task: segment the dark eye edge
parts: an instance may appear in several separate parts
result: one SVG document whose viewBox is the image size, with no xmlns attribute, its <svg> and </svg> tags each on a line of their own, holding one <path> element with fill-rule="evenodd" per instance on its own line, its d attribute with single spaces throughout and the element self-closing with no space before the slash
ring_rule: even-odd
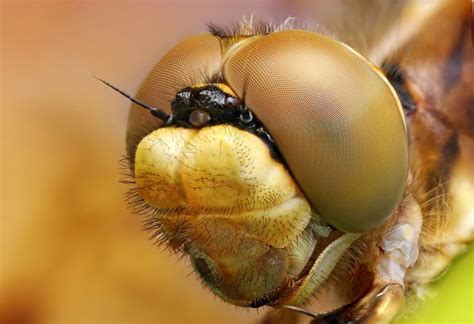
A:
<svg viewBox="0 0 474 324">
<path fill-rule="evenodd" d="M 416 112 L 417 108 L 415 101 L 407 86 L 407 78 L 406 73 L 400 66 L 400 65 L 394 62 L 389 62 L 387 61 L 382 64 L 381 68 L 387 78 L 396 92 L 403 108 L 406 116 L 409 116 Z"/>
</svg>

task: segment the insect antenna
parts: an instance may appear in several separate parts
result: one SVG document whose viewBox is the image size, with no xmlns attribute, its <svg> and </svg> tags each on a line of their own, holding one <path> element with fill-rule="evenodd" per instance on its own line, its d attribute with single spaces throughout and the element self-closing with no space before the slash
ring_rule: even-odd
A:
<svg viewBox="0 0 474 324">
<path fill-rule="evenodd" d="M 143 108 L 144 108 L 150 111 L 152 115 L 162 120 L 168 124 L 171 120 L 172 116 L 166 113 L 160 109 L 149 105 L 131 96 L 122 90 L 114 86 L 108 82 L 93 74 L 91 74 L 92 76 L 106 85 L 114 90 L 118 92 L 131 101 L 136 104 Z"/>
</svg>

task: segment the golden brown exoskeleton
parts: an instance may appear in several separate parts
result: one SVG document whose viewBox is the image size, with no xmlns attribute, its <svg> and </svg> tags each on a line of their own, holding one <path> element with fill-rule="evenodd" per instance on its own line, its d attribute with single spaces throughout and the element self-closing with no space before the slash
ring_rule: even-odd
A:
<svg viewBox="0 0 474 324">
<path fill-rule="evenodd" d="M 228 29 L 211 26 L 210 33 L 191 36 L 180 43 L 159 61 L 137 94 L 141 106 L 152 111 L 153 116 L 136 105 L 131 108 L 127 137 L 127 153 L 134 182 L 130 197 L 139 210 L 148 213 L 146 226 L 158 240 L 175 251 L 189 255 L 195 271 L 212 291 L 225 301 L 239 306 L 293 308 L 287 315 L 293 322 L 305 309 L 311 311 L 315 322 L 359 320 L 374 323 L 389 322 L 404 303 L 405 297 L 431 281 L 446 268 L 452 258 L 464 251 L 474 236 L 474 173 L 468 163 L 474 161 L 474 120 L 472 86 L 472 62 L 469 2 L 440 1 L 427 9 L 414 3 L 404 9 L 404 13 L 417 16 L 416 22 L 404 20 L 404 31 L 386 31 L 385 36 L 364 47 L 358 47 L 356 42 L 293 27 L 288 22 L 280 26 L 245 23 Z M 438 42 L 437 34 L 451 34 L 449 41 Z M 273 314 L 266 321 L 284 321 L 285 317 Z"/>
</svg>

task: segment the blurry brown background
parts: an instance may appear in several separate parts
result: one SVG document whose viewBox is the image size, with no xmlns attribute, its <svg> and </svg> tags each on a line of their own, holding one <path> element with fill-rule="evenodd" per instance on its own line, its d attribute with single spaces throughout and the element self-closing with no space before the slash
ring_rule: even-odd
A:
<svg viewBox="0 0 474 324">
<path fill-rule="evenodd" d="M 291 15 L 322 22 L 329 21 L 339 10 L 337 1 L 319 1 L 319 10 L 308 10 L 304 3 L 285 1 L 162 1 L 2 1 L 1 6 L 1 122 L 2 132 L 1 185 L 1 234 L 0 322 L 5 323 L 118 323 L 245 322 L 258 317 L 255 310 L 239 310 L 220 301 L 203 288 L 195 278 L 187 261 L 180 260 L 153 246 L 142 231 L 140 218 L 130 213 L 121 197 L 128 187 L 118 183 L 121 176 L 117 162 L 124 152 L 124 142 L 128 102 L 87 74 L 92 71 L 133 94 L 151 68 L 163 54 L 185 36 L 204 31 L 208 22 L 225 23 L 238 20 L 253 13 L 259 18 L 272 18 L 276 23 Z"/>
</svg>

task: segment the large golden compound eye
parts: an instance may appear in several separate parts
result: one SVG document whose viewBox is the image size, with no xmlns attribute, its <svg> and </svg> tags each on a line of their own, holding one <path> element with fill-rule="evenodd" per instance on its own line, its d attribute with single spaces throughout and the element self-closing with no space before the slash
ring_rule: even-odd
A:
<svg viewBox="0 0 474 324">
<path fill-rule="evenodd" d="M 156 65 L 152 70 L 142 85 L 137 95 L 137 99 L 150 105 L 158 107 L 168 113 L 170 113 L 170 103 L 175 97 L 178 91 L 187 86 L 204 81 L 210 76 L 217 74 L 219 70 L 221 62 L 221 46 L 219 40 L 214 36 L 207 34 L 199 34 L 185 39 L 169 51 Z M 129 116 L 127 135 L 127 151 L 129 156 L 133 157 L 139 141 L 146 135 L 160 126 L 162 122 L 158 119 L 153 117 L 147 111 L 136 106 L 132 105 Z"/>
<path fill-rule="evenodd" d="M 408 171 L 408 151 L 407 134 L 401 105 L 393 88 L 378 69 L 350 48 L 323 35 L 302 30 L 290 30 L 270 34 L 246 42 L 227 53 L 223 67 L 224 78 L 232 88 L 246 103 L 274 138 L 292 173 L 312 205 L 327 222 L 344 232 L 365 232 L 379 225 L 390 216 L 404 192 Z"/>
</svg>

